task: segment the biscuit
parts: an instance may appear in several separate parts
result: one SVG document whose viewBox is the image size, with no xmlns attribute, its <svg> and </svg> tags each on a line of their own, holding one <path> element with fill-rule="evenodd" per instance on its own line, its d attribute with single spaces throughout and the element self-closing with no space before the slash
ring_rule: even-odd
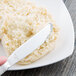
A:
<svg viewBox="0 0 76 76">
<path fill-rule="evenodd" d="M 37 60 L 45 55 L 52 50 L 53 50 L 58 36 L 58 28 L 53 20 L 51 15 L 47 12 L 46 8 L 39 7 L 34 4 L 31 2 L 27 2 L 24 0 L 2 0 L 1 1 L 0 5 L 3 5 L 0 8 L 0 12 L 1 10 L 0 15 L 3 17 L 5 17 L 3 23 L 2 27 L 1 28 L 1 37 L 2 35 L 1 39 L 3 46 L 7 52 L 9 56 L 13 53 L 14 50 L 24 43 L 30 38 L 33 36 L 43 28 L 47 25 L 46 24 L 51 22 L 53 25 L 53 31 L 51 35 L 48 39 L 48 40 L 44 42 L 41 46 L 29 55 L 20 61 L 19 60 L 18 64 L 23 64 L 21 65 L 28 64 L 29 64 Z M 20 3 L 22 1 L 21 5 Z M 4 7 L 6 6 L 7 8 Z M 4 8 L 1 8 L 2 7 Z"/>
</svg>

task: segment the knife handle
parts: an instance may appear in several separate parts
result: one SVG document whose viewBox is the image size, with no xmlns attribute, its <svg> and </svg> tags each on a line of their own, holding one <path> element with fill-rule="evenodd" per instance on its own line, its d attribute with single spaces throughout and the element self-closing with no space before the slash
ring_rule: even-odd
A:
<svg viewBox="0 0 76 76">
<path fill-rule="evenodd" d="M 1 66 L 0 67 L 0 76 L 7 71 L 10 66 L 8 62 L 7 62 Z"/>
</svg>

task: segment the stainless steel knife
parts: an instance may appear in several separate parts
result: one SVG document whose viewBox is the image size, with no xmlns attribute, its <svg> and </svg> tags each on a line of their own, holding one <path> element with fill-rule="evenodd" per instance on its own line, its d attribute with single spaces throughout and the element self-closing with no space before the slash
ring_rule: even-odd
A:
<svg viewBox="0 0 76 76">
<path fill-rule="evenodd" d="M 52 24 L 50 22 L 49 24 L 45 26 L 42 30 L 32 37 L 18 48 L 12 53 L 12 56 L 11 54 L 7 61 L 4 65 L 0 66 L 0 75 L 1 75 L 6 71 L 13 65 L 15 64 L 22 59 L 31 53 L 35 50 L 41 45 L 44 43 L 51 33 L 53 28 Z"/>
</svg>

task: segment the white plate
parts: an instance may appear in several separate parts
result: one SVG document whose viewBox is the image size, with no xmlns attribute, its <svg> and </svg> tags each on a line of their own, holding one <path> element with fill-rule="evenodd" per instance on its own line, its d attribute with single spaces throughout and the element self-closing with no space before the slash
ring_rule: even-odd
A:
<svg viewBox="0 0 76 76">
<path fill-rule="evenodd" d="M 72 54 L 73 53 L 74 45 L 74 30 L 71 18 L 63 2 L 61 1 L 63 0 L 30 0 L 36 2 L 37 5 L 45 7 L 49 10 L 47 11 L 50 12 L 52 14 L 53 18 L 56 22 L 56 23 L 60 28 L 60 32 L 59 37 L 57 41 L 55 49 L 52 51 L 47 55 L 35 62 L 29 65 L 22 66 L 20 65 L 16 65 L 12 66 L 9 70 L 18 70 L 27 69 L 39 67 L 44 66 L 50 64 L 52 64 L 64 59 L 65 58 L 66 58 Z M 3 55 L 5 55 L 5 53 L 1 45 L 0 46 L 0 56 Z"/>
</svg>

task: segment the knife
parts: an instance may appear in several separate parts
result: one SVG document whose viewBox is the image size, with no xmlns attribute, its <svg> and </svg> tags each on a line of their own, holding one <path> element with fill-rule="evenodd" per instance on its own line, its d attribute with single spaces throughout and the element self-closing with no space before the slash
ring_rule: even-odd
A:
<svg viewBox="0 0 76 76">
<path fill-rule="evenodd" d="M 4 65 L 0 66 L 0 75 L 1 75 L 5 72 L 12 66 L 25 57 L 30 54 L 34 51 L 39 47 L 41 46 L 39 45 L 42 45 L 46 40 L 46 38 L 47 40 L 50 35 L 53 29 L 53 25 L 50 23 L 44 27 L 41 31 L 36 34 L 28 40 L 18 48 L 10 55 L 7 61 Z"/>
</svg>

